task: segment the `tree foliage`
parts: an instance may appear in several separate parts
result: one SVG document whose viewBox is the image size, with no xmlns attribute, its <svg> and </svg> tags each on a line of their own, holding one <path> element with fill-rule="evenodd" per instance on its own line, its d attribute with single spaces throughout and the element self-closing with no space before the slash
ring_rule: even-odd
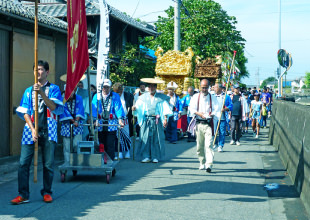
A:
<svg viewBox="0 0 310 220">
<path fill-rule="evenodd" d="M 269 83 L 277 81 L 275 77 L 269 77 L 263 81 L 260 87 L 261 88 L 263 88 L 267 86 L 268 84 Z"/>
<path fill-rule="evenodd" d="M 241 37 L 241 32 L 236 29 L 237 19 L 233 16 L 229 16 L 226 11 L 223 10 L 220 4 L 212 0 L 182 0 L 183 4 L 189 13 L 185 13 L 184 7 L 181 10 L 181 52 L 191 46 L 195 54 L 204 59 L 207 58 L 212 58 L 218 55 L 226 56 L 228 53 L 232 55 L 233 51 L 237 50 L 236 60 L 238 64 L 237 65 L 241 72 L 240 77 L 249 76 L 245 66 L 247 59 L 244 55 L 244 45 L 245 39 Z M 158 46 L 162 47 L 165 51 L 173 49 L 174 41 L 174 8 L 170 6 L 166 11 L 167 18 L 159 17 L 157 22 L 155 24 L 160 35 L 156 38 L 148 37 L 149 42 L 147 46 L 152 49 L 156 50 Z"/>
<path fill-rule="evenodd" d="M 305 83 L 308 88 L 310 88 L 310 72 L 306 72 Z"/>
<path fill-rule="evenodd" d="M 128 86 L 138 86 L 141 78 L 154 77 L 155 73 L 155 62 L 151 59 L 146 57 L 146 51 L 139 48 L 139 45 L 127 44 L 122 52 L 110 56 L 110 58 L 118 62 L 111 63 L 110 69 L 110 78 L 113 83 L 120 82 Z"/>
</svg>

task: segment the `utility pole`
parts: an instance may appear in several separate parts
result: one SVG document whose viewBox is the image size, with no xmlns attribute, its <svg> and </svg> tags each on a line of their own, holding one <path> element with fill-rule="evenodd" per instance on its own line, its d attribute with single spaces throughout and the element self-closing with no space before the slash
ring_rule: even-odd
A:
<svg viewBox="0 0 310 220">
<path fill-rule="evenodd" d="M 257 81 L 257 88 L 259 91 L 260 86 L 259 77 L 259 68 L 258 66 L 257 73 L 254 75 L 256 75 Z"/>
<path fill-rule="evenodd" d="M 281 48 L 281 0 L 279 0 L 279 34 L 278 32 L 279 36 L 279 51 Z M 278 87 L 278 96 L 281 97 L 282 97 L 282 89 L 283 83 L 283 79 L 282 77 L 277 80 L 279 80 Z M 279 63 L 279 71 L 280 75 L 278 76 L 281 76 L 281 66 Z"/>
<path fill-rule="evenodd" d="M 180 51 L 181 48 L 180 43 L 180 0 L 175 0 L 174 18 L 174 49 L 174 50 L 179 51 Z"/>
<path fill-rule="evenodd" d="M 277 75 L 277 69 L 274 73 L 274 88 L 273 89 L 275 90 L 276 83 Z"/>
</svg>

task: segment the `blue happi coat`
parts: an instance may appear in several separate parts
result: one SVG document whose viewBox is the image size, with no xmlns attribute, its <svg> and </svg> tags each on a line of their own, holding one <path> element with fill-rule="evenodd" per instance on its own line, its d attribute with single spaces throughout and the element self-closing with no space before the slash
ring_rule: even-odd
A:
<svg viewBox="0 0 310 220">
<path fill-rule="evenodd" d="M 175 94 L 174 93 L 175 99 L 175 103 L 173 104 L 172 105 L 169 101 L 169 105 L 172 111 L 173 111 L 174 121 L 177 121 L 178 119 L 178 114 L 182 112 L 183 110 L 183 104 L 180 98 Z M 167 97 L 170 98 L 170 96 Z"/>
<path fill-rule="evenodd" d="M 109 118 L 108 123 L 110 125 L 118 125 L 118 119 L 123 118 L 125 117 L 125 113 L 121 102 L 120 97 L 117 93 L 113 92 L 111 92 L 112 96 L 111 108 L 110 109 L 110 114 L 112 117 L 113 118 Z M 94 119 L 97 119 L 97 94 L 93 97 L 92 104 L 92 114 Z M 103 110 L 102 105 L 102 101 L 100 98 L 99 103 L 98 112 L 99 116 L 102 115 Z M 114 126 L 109 126 L 108 129 L 108 131 L 116 131 L 118 127 Z M 99 124 L 103 124 L 103 118 L 102 120 L 100 116 L 99 118 Z M 102 131 L 103 129 L 104 128 L 100 127 L 99 126 L 98 131 Z"/>
<path fill-rule="evenodd" d="M 85 118 L 83 103 L 83 100 L 81 96 L 77 95 L 76 94 L 75 100 L 76 98 L 75 107 L 75 118 L 78 117 L 80 117 L 79 124 L 79 126 L 73 126 L 73 136 L 79 135 L 83 134 L 83 127 L 82 125 Z M 60 132 L 61 136 L 68 137 L 70 137 L 70 128 L 71 122 L 70 124 L 70 119 L 74 119 L 71 114 L 69 110 L 67 102 L 66 102 L 64 106 L 64 112 L 59 116 L 59 120 L 61 123 L 61 130 Z"/>
<path fill-rule="evenodd" d="M 47 106 L 47 116 L 48 134 L 48 138 L 49 140 L 57 142 L 57 115 L 63 114 L 64 108 L 63 104 L 62 99 L 61 92 L 58 86 L 54 84 L 50 84 L 49 92 L 48 94 L 48 98 L 53 101 L 56 105 L 55 111 L 51 111 Z M 32 122 L 34 122 L 34 112 L 32 98 L 32 86 L 28 88 L 27 88 L 24 93 L 19 106 L 16 110 L 17 115 L 22 119 L 25 120 L 24 118 L 24 114 L 27 114 L 31 116 Z M 25 124 L 22 139 L 22 144 L 29 145 L 33 144 L 32 133 L 30 128 L 26 122 Z"/>
<path fill-rule="evenodd" d="M 188 94 L 182 98 L 181 101 L 182 106 L 183 110 L 184 108 L 188 108 L 190 103 L 190 101 L 192 97 Z M 187 116 L 190 117 L 191 117 L 189 109 L 187 109 Z"/>
</svg>

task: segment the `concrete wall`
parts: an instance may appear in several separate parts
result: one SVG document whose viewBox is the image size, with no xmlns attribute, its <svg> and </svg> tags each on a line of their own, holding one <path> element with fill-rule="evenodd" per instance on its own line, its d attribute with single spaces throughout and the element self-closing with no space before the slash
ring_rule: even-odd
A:
<svg viewBox="0 0 310 220">
<path fill-rule="evenodd" d="M 280 101 L 274 100 L 273 110 L 269 133 L 269 141 L 278 151 L 283 162 L 307 210 L 310 214 L 310 140 L 310 107 L 297 104 L 297 103 L 285 101 Z"/>
</svg>

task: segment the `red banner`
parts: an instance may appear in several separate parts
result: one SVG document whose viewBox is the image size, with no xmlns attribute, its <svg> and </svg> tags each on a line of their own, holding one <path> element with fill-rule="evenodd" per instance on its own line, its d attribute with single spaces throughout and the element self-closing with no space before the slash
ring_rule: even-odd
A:
<svg viewBox="0 0 310 220">
<path fill-rule="evenodd" d="M 67 78 L 65 94 L 65 100 L 69 100 L 68 99 L 80 80 L 89 65 L 88 45 L 87 32 L 87 27 L 85 5 L 85 0 L 67 0 L 67 19 L 68 23 L 67 50 Z"/>
</svg>

